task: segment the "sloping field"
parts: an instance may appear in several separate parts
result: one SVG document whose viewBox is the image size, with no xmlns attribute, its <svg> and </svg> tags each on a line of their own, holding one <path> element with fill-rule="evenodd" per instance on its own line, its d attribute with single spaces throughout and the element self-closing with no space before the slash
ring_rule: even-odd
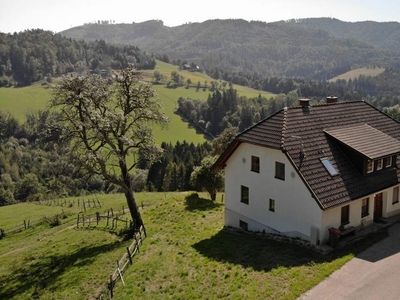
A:
<svg viewBox="0 0 400 300">
<path fill-rule="evenodd" d="M 30 86 L 18 88 L 0 88 L 0 108 L 1 110 L 10 112 L 19 122 L 23 123 L 26 119 L 26 113 L 30 112 L 34 112 L 46 108 L 47 103 L 51 98 L 51 90 L 48 88 L 39 84 L 35 84 Z"/>
<path fill-rule="evenodd" d="M 350 79 L 354 80 L 353 79 L 357 78 L 361 75 L 370 76 L 376 76 L 384 72 L 386 68 L 368 68 L 364 67 L 364 68 L 355 69 L 342 74 L 335 77 L 329 80 L 329 82 L 334 82 L 337 80 L 344 80 L 348 81 Z"/>
<path fill-rule="evenodd" d="M 376 240 L 383 237 L 381 232 L 365 241 L 358 241 L 333 254 L 323 256 L 289 241 L 280 242 L 258 235 L 223 230 L 223 205 L 219 194 L 215 203 L 203 198 L 191 197 L 186 199 L 187 193 L 140 193 L 136 195 L 139 206 L 143 202 L 141 213 L 146 226 L 147 236 L 139 253 L 124 275 L 125 287 L 120 280 L 115 287 L 115 299 L 294 299 L 318 283 Z M 122 257 L 131 241 L 124 241 L 105 227 L 104 222 L 87 228 L 76 228 L 76 215 L 79 209 L 72 205 L 70 213 L 75 213 L 62 220 L 62 225 L 51 228 L 44 224 L 0 239 L 0 299 L 95 299 L 102 294 L 106 300 L 107 280 L 116 267 L 116 261 Z M 0 229 L 5 216 L 23 214 L 26 219 L 32 210 L 32 219 L 40 216 L 35 204 L 24 203 L 0 208 Z M 121 194 L 97 196 L 103 207 L 90 209 L 86 214 L 107 211 L 112 207 L 115 212 L 122 209 L 125 201 Z M 53 214 L 54 207 L 41 206 L 43 215 Z M 10 217 L 6 224 L 13 225 Z"/>
<path fill-rule="evenodd" d="M 175 113 L 178 97 L 206 100 L 210 92 L 201 89 L 197 92 L 195 86 L 199 80 L 202 86 L 206 80 L 209 86 L 213 79 L 203 73 L 184 71 L 179 71 L 178 67 L 157 60 L 157 70 L 169 79 L 172 71 L 176 71 L 187 79 L 191 78 L 192 84 L 190 88 L 181 87 L 177 88 L 168 88 L 164 85 L 155 85 L 154 87 L 157 92 L 162 103 L 164 111 L 170 119 L 170 123 L 166 129 L 162 129 L 155 127 L 154 134 L 158 143 L 165 142 L 170 142 L 174 144 L 177 141 L 181 141 L 185 140 L 197 144 L 205 141 L 204 135 L 198 133 L 185 122 Z M 47 103 L 51 98 L 51 89 L 39 84 L 35 84 L 31 86 L 20 88 L 0 88 L 0 109 L 9 112 L 13 115 L 22 123 L 26 120 L 26 113 L 35 111 L 46 108 Z M 260 94 L 266 97 L 271 97 L 271 93 L 259 91 L 246 87 L 234 85 L 240 95 L 248 97 L 256 97 Z M 150 80 L 154 71 L 146 71 L 148 80 Z"/>
</svg>

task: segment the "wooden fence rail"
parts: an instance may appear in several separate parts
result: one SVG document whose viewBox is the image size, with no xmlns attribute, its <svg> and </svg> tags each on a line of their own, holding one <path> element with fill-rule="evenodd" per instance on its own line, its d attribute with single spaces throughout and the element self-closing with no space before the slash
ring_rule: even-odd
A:
<svg viewBox="0 0 400 300">
<path fill-rule="evenodd" d="M 140 247 L 142 244 L 145 237 L 147 237 L 145 228 L 142 224 L 137 232 L 133 235 L 133 241 L 126 249 L 127 252 L 123 255 L 121 259 L 116 261 L 116 265 L 117 267 L 113 273 L 109 275 L 108 289 L 110 298 L 114 298 L 114 289 L 117 282 L 119 278 L 125 287 L 125 282 L 123 278 L 123 275 L 129 266 L 133 264 L 133 257 L 140 251 Z"/>
<path fill-rule="evenodd" d="M 52 199 L 36 201 L 34 202 L 35 204 L 51 206 L 73 207 L 78 207 L 84 210 L 85 211 L 90 208 L 101 208 L 101 204 L 98 198 L 96 196 L 96 199 L 81 199 L 81 198 L 70 200 L 72 199 Z"/>
<path fill-rule="evenodd" d="M 121 217 L 127 213 L 127 211 L 123 205 L 121 211 L 117 211 L 112 208 L 103 213 L 97 212 L 94 214 L 84 215 L 86 214 L 78 214 L 77 216 L 76 225 L 77 229 L 80 225 L 83 227 L 98 226 L 102 219 L 106 219 L 106 227 L 109 227 L 111 224 L 111 229 L 117 229 L 119 221 L 125 223 L 125 227 L 129 226 L 127 218 L 123 219 Z"/>
</svg>

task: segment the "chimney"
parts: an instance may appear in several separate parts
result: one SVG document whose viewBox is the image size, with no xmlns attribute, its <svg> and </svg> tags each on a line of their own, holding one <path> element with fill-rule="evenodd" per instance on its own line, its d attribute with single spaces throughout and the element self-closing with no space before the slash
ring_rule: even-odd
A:
<svg viewBox="0 0 400 300">
<path fill-rule="evenodd" d="M 310 99 L 299 99 L 299 102 L 300 106 L 304 107 L 308 107 L 310 106 L 309 101 L 310 103 Z"/>
<path fill-rule="evenodd" d="M 338 101 L 338 97 L 332 96 L 326 98 L 326 103 L 337 103 Z"/>
</svg>

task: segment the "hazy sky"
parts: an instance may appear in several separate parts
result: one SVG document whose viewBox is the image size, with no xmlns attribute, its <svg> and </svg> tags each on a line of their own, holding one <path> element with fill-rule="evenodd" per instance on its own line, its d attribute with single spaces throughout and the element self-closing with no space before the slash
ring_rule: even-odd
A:
<svg viewBox="0 0 400 300">
<path fill-rule="evenodd" d="M 333 17 L 345 21 L 359 21 L 370 20 L 382 22 L 387 21 L 400 21 L 400 0 L 246 0 L 242 1 L 222 0 L 177 1 L 157 0 L 34 0 L 0 0 L 0 32 L 18 32 L 26 29 L 39 28 L 57 32 L 95 20 L 113 20 L 117 23 L 135 23 L 153 19 L 163 20 L 165 25 L 170 26 L 180 25 L 189 22 L 200 22 L 210 19 L 229 19 L 227 18 L 264 21 L 268 22 L 295 18 L 318 17 Z"/>
</svg>

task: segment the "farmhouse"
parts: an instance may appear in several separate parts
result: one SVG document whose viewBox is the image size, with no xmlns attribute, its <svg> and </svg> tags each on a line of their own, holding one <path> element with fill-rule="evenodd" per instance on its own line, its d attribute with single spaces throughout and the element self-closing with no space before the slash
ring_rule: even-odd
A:
<svg viewBox="0 0 400 300">
<path fill-rule="evenodd" d="M 397 166 L 400 161 L 400 123 L 396 121 L 364 101 L 338 102 L 336 97 L 328 97 L 327 103 L 310 106 L 309 99 L 302 99 L 299 106 L 284 108 L 238 135 L 218 159 L 214 168 L 225 168 L 225 191 L 226 195 L 225 218 L 225 225 L 252 231 L 262 231 L 306 239 L 314 244 L 325 243 L 329 237 L 328 229 L 332 227 L 340 229 L 342 233 L 349 232 L 400 212 L 399 193 L 400 171 Z"/>
</svg>

